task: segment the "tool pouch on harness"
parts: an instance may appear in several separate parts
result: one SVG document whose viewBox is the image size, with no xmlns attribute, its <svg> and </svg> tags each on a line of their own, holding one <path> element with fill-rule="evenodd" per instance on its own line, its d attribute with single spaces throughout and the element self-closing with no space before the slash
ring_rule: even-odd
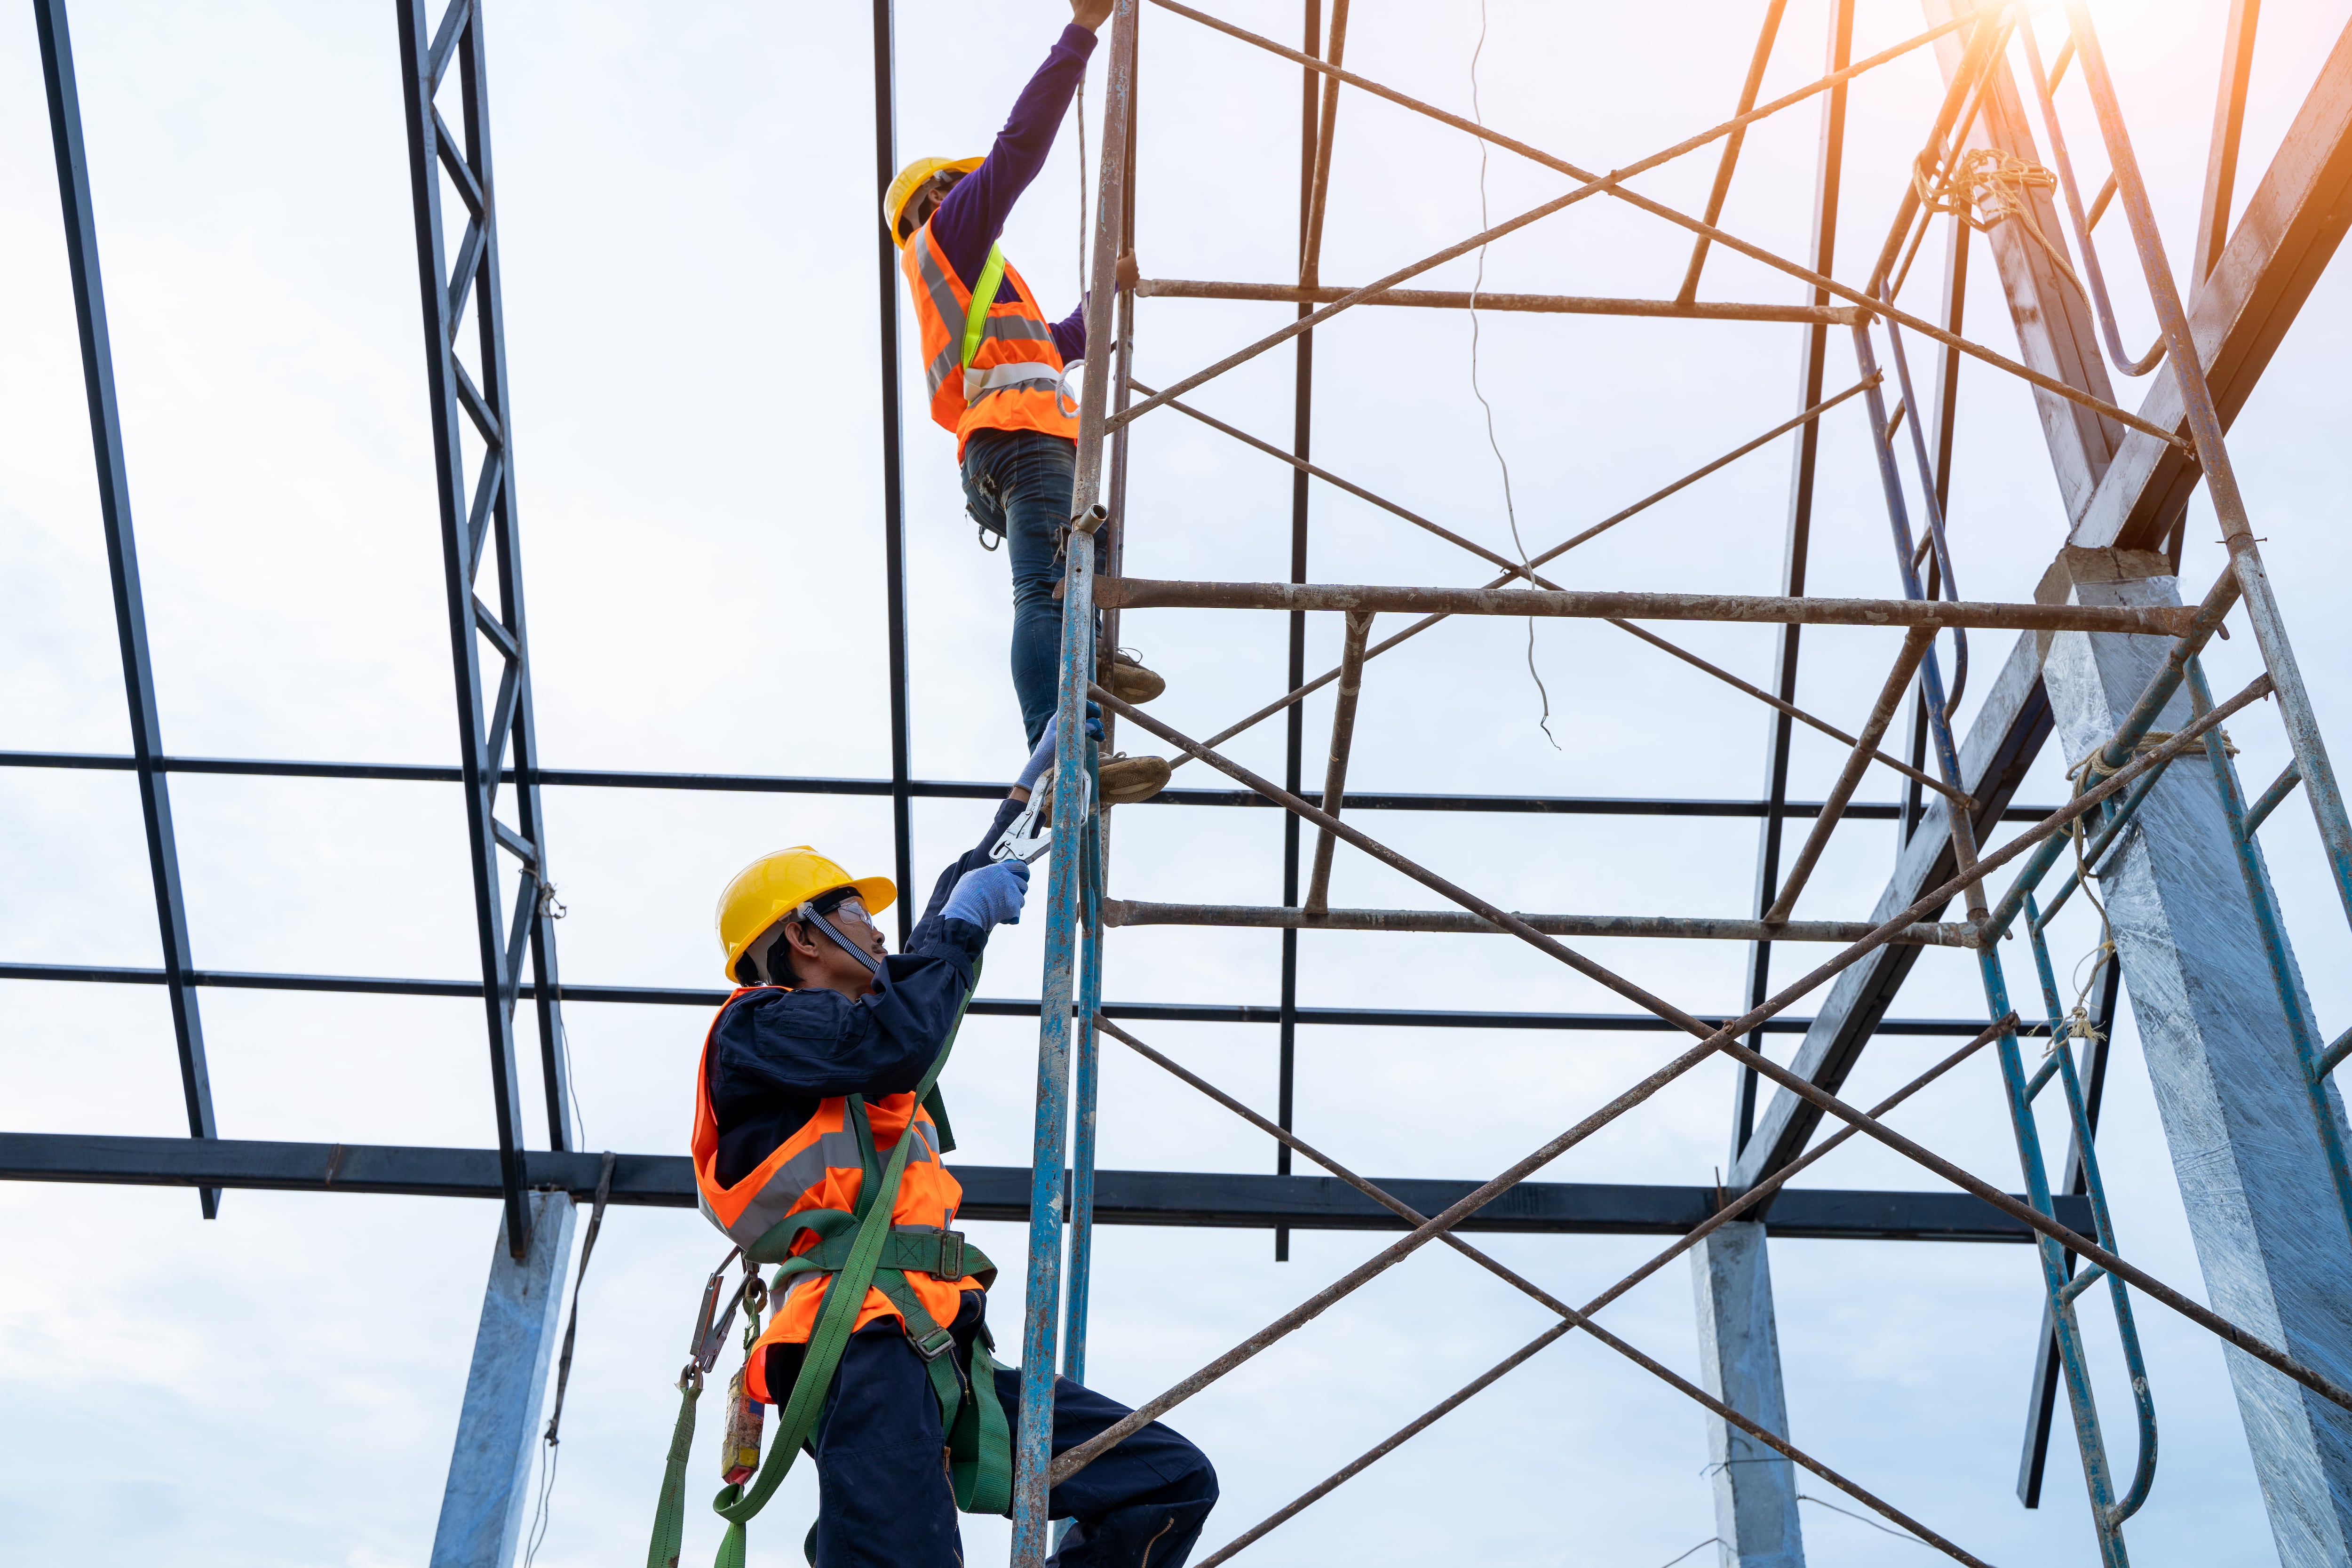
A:
<svg viewBox="0 0 2352 1568">
<path fill-rule="evenodd" d="M 910 1343 L 923 1361 L 940 1411 L 956 1502 L 962 1511 L 1003 1513 L 1011 1507 L 1012 1459 L 1009 1425 L 994 1392 L 994 1367 L 984 1330 L 973 1339 L 968 1383 L 954 1353 L 954 1335 L 931 1315 L 904 1278 L 909 1269 L 954 1280 L 968 1276 L 992 1282 L 996 1269 L 959 1231 L 892 1225 L 897 1192 L 917 1139 L 911 1120 L 884 1163 L 877 1153 L 863 1097 L 849 1096 L 845 1119 L 856 1132 L 864 1170 L 856 1213 L 812 1209 L 787 1217 L 743 1249 L 747 1264 L 780 1263 L 770 1290 L 780 1307 L 787 1281 L 813 1271 L 832 1277 L 766 1458 L 748 1485 L 731 1480 L 712 1501 L 727 1528 L 717 1559 L 718 1568 L 745 1568 L 748 1521 L 763 1509 L 811 1436 L 869 1288 L 880 1289 L 902 1315 Z M 702 1380 L 691 1374 L 679 1384 L 684 1395 L 648 1552 L 647 1568 L 677 1568 L 683 1535 L 683 1470 Z M 945 1046 L 912 1093 L 919 1105 L 929 1099 L 963 1018 L 961 1007 Z M 817 1245 L 794 1257 L 791 1250 L 805 1233 L 818 1237 Z M 814 1527 L 803 1549 L 814 1563 Z"/>
</svg>

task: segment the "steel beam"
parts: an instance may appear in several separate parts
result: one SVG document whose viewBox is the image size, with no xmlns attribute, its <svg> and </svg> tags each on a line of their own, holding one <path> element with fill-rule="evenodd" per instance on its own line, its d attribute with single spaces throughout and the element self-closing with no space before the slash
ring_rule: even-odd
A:
<svg viewBox="0 0 2352 1568">
<path fill-rule="evenodd" d="M 94 211 L 65 0 L 37 0 L 35 6 L 74 295 L 103 531 L 129 711 L 132 754 L 159 925 L 164 983 L 168 988 L 184 1099 L 191 1137 L 217 1136 L 200 1013 L 188 974 L 194 969 L 167 783 L 157 763 L 163 752 L 149 646 L 96 232 Z M 202 1189 L 199 1205 L 205 1218 L 217 1217 L 218 1190 Z"/>
<path fill-rule="evenodd" d="M 1973 816 L 1979 842 L 1983 842 L 2049 733 L 2049 709 L 2041 680 L 2041 647 L 2036 633 L 2021 636 L 1984 699 L 1978 720 L 1960 746 L 1961 785 L 1979 805 Z M 1836 977 L 1790 1066 L 1795 1072 L 1832 1093 L 1843 1083 L 1918 955 L 1916 946 L 1887 947 L 1874 952 Z M 1928 798 L 1921 825 L 1903 847 L 1895 875 L 1875 906 L 1874 919 L 1883 921 L 1952 877 L 1955 868 L 1948 800 Z M 1786 1089 L 1774 1095 L 1759 1116 L 1755 1132 L 1733 1163 L 1725 1183 L 1734 1192 L 1745 1188 L 1800 1153 L 1821 1119 L 1818 1108 Z"/>
<path fill-rule="evenodd" d="M 429 1562 L 432 1568 L 511 1568 L 523 1527 L 531 1511 L 530 1481 L 549 1368 L 554 1351 L 574 1222 L 572 1197 L 562 1191 L 531 1194 L 532 1223 L 527 1251 L 518 1259 L 502 1221 L 483 1303 L 446 1485 Z"/>
<path fill-rule="evenodd" d="M 2352 1370 L 2352 1237 L 2317 1131 L 2271 968 L 2277 962 L 2302 989 L 2284 932 L 2263 931 L 2242 877 L 2221 799 L 2208 769 L 2174 768 L 2153 787 L 2099 879 L 2191 1232 L 2213 1309 L 2298 1360 L 2333 1373 Z M 2352 1416 L 2240 1354 L 2228 1354 L 2228 1366 L 2284 1568 L 2352 1563 Z M 2169 649 L 2149 639 L 2062 634 L 2053 640 L 2044 673 L 2068 756 L 2101 746 L 2162 664 Z M 2159 557 L 2145 552 L 2069 551 L 2074 595 L 2090 603 L 2174 603 L 2178 595 Z M 2188 722 L 2190 704 L 2184 690 L 2155 721 L 2158 728 Z M 2341 1127 L 2344 1110 L 2331 1092 L 2329 1109 Z"/>
<path fill-rule="evenodd" d="M 501 1194 L 496 1150 L 178 1139 L 0 1132 L 0 1180 L 118 1185 L 217 1186 L 274 1191 L 495 1199 Z M 1391 1231 L 1408 1229 L 1395 1215 L 1335 1177 L 1217 1172 L 1104 1171 L 1097 1173 L 1096 1223 L 1150 1226 Z M 2026 1243 L 2030 1228 L 1971 1194 L 1941 1191 L 1869 1191 L 1791 1187 L 1776 1199 L 1769 1226 L 1774 1235 L 1802 1238 Z M 1683 1236 L 1717 1211 L 1721 1195 L 1712 1187 L 1535 1182 L 1520 1184 L 1461 1224 L 1465 1233 Z M 613 1205 L 692 1209 L 697 1202 L 690 1159 L 679 1154 L 620 1154 L 615 1162 L 608 1200 Z M 1024 1224 L 1030 1215 L 1030 1167 L 955 1164 L 967 1219 Z M 533 1151 L 526 1156 L 531 1184 L 584 1202 L 593 1197 L 603 1166 L 597 1153 Z M 1376 1184 L 1426 1213 L 1443 1211 L 1478 1184 L 1467 1181 L 1401 1178 Z M 2062 1198 L 2057 1217 L 2069 1226 L 2090 1227 L 2087 1199 Z"/>
<path fill-rule="evenodd" d="M 474 908 L 473 932 L 481 969 L 495 1122 L 505 1171 L 505 1237 L 518 1261 L 528 1255 L 530 1222 L 520 1170 L 524 1136 L 513 1017 L 526 948 L 532 962 L 551 1145 L 568 1148 L 570 1110 L 550 912 L 553 896 L 535 772 L 538 758 L 524 608 L 487 85 L 487 53 L 479 0 L 455 0 L 434 25 L 422 0 L 396 0 L 428 386 Z M 443 215 L 445 176 L 467 218 L 453 268 L 446 255 Z M 517 778 L 514 828 L 495 815 L 509 746 Z M 459 132 L 446 123 L 436 101 L 452 66 L 459 81 Z M 475 585 L 487 547 L 495 540 L 497 606 L 484 603 Z M 500 852 L 520 862 L 511 923 L 503 910 Z M 496 699 L 484 701 L 484 641 L 499 661 Z M 469 315 L 477 331 L 473 371 L 458 356 L 457 344 Z M 467 441 L 480 447 L 479 467 L 468 473 Z"/>
<path fill-rule="evenodd" d="M 1777 1344 L 1764 1222 L 1733 1221 L 1702 1240 L 1689 1254 L 1698 1331 L 1700 1381 L 1709 1394 L 1784 1440 L 1789 1424 Z M 1794 1468 L 1789 1460 L 1719 1417 L 1707 1418 L 1710 1477 L 1721 1563 L 1739 1568 L 1802 1568 L 1804 1559 Z M 1785 1203 L 1794 1193 L 1784 1192 L 1775 1202 Z"/>
<path fill-rule="evenodd" d="M 2214 404 L 2225 428 L 2237 416 L 2352 223 L 2352 26 L 2339 37 L 2216 264 L 2188 301 L 2189 327 Z M 2124 435 L 2104 478 L 2082 507 L 2074 510 L 2071 544 L 2158 550 L 2203 476 L 2200 469 L 2176 448 L 2132 431 Z M 2186 429 L 2187 415 L 2173 374 L 2155 375 L 2138 411 L 2142 419 L 2168 430 Z M 2053 301 L 2038 296 L 2014 308 L 2037 309 Z"/>
</svg>

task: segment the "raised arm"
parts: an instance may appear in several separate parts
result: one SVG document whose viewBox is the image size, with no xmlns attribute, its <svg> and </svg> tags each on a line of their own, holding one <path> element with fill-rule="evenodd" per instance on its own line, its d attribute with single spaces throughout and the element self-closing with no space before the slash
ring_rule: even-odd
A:
<svg viewBox="0 0 2352 1568">
<path fill-rule="evenodd" d="M 974 279 L 1018 199 L 1041 171 L 1096 44 L 1095 28 L 1109 15 L 1112 0 L 1074 0 L 1073 18 L 1013 105 L 1011 114 L 982 163 L 949 190 L 931 219 L 932 232 L 957 274 L 968 282 Z"/>
</svg>

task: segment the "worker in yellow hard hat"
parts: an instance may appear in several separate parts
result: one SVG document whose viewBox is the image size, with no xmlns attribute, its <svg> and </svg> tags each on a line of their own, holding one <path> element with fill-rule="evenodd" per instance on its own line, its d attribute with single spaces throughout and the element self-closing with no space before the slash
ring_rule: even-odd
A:
<svg viewBox="0 0 2352 1568">
<path fill-rule="evenodd" d="M 1049 321 L 1026 281 L 1005 260 L 996 242 L 1013 206 L 1044 165 L 1113 0 L 1071 0 L 1073 18 L 1014 104 L 1011 116 L 985 157 L 916 159 L 890 183 L 883 200 L 882 219 L 903 252 L 901 267 L 910 291 L 933 420 L 956 435 L 967 506 L 988 548 L 992 534 L 1006 544 L 1014 595 L 1011 665 L 1027 743 L 1034 747 L 1054 718 L 1057 697 L 1061 611 L 1055 594 L 1063 573 L 1062 541 L 1071 512 L 1077 420 L 1065 370 L 1085 357 L 1084 303 L 1059 321 Z M 1171 770 L 1164 758 L 1119 756 L 1101 761 L 1101 800 L 1114 805 L 1150 797 L 1166 784 Z M 1124 650 L 1109 649 L 1097 677 L 1122 700 L 1143 703 L 1160 694 L 1166 682 Z M 1099 565 L 1106 530 L 1093 537 Z"/>
<path fill-rule="evenodd" d="M 754 1407 L 788 1405 L 802 1380 L 824 1376 L 822 1412 L 805 1436 L 819 1474 L 813 1561 L 835 1568 L 961 1568 L 956 1510 L 1007 1512 L 1022 1373 L 995 1365 L 983 1313 L 995 1267 L 953 1226 L 963 1190 L 941 1158 L 955 1146 L 934 1084 L 993 926 L 1018 921 L 1029 875 L 1024 860 L 991 858 L 1052 755 L 1049 737 L 976 847 L 945 868 L 901 955 L 891 956 L 874 920 L 898 894 L 887 878 L 858 877 L 806 845 L 761 857 L 735 876 L 722 894 L 715 920 L 729 978 L 740 987 L 713 1018 L 698 1068 L 692 1152 L 701 1210 L 751 1259 L 782 1264 L 767 1303 L 773 1313 L 750 1352 L 731 1398 Z M 1217 1495 L 1214 1471 L 1197 1447 L 1155 1421 L 1048 1493 L 1049 1514 L 1076 1521 L 1060 1543 L 1061 1568 L 1181 1568 Z M 846 1342 L 813 1343 L 829 1285 L 844 1270 L 866 1184 L 905 1139 L 914 1139 L 889 1204 L 887 1240 Z M 1052 1393 L 1055 1452 L 1123 1418 L 1128 1408 L 1064 1378 Z M 758 1465 L 758 1426 L 742 1453 L 730 1426 L 725 1479 L 740 1485 Z M 789 1466 L 797 1449 L 770 1455 Z"/>
</svg>

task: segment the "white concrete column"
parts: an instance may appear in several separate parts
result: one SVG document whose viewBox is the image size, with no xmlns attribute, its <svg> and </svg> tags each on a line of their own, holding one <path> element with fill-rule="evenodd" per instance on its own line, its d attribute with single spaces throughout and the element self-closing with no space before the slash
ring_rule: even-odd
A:
<svg viewBox="0 0 2352 1568">
<path fill-rule="evenodd" d="M 1703 1386 L 1712 1394 L 1775 1435 L 1786 1438 L 1789 1429 L 1778 1350 L 1764 1224 L 1733 1221 L 1706 1237 L 1691 1252 Z M 1706 1420 L 1722 1568 L 1801 1568 L 1804 1563 L 1793 1465 L 1776 1452 L 1710 1414 Z"/>
<path fill-rule="evenodd" d="M 2212 774 L 2195 752 L 2168 769 L 2100 877 L 2132 1008 L 2211 1306 L 2221 1314 L 2340 1383 L 2352 1378 L 2352 1241 L 2331 1178 Z M 2344 1568 L 2352 1563 L 2352 1416 L 2236 1351 L 2223 1349 L 2283 1568 Z M 2068 633 L 2052 637 L 2043 672 L 2058 731 L 2070 763 L 2104 742 L 2169 650 L 2165 637 Z M 2177 585 L 2160 557 L 2138 552 L 2069 549 L 2040 596 L 2094 605 L 2177 605 Z M 2176 731 L 2191 718 L 2185 689 L 2155 726 Z M 2242 716 L 2248 727 L 2276 721 L 2261 705 Z M 2126 1214 L 2120 1240 L 2126 1257 L 2133 1242 Z"/>
<path fill-rule="evenodd" d="M 509 1255 L 502 1217 L 497 1238 L 443 1502 L 430 1559 L 431 1568 L 512 1568 L 521 1528 L 530 1513 L 529 1486 L 551 1362 L 558 1339 L 558 1319 L 573 1230 L 573 1206 L 567 1194 L 532 1193 L 530 1254 L 520 1263 Z"/>
</svg>

